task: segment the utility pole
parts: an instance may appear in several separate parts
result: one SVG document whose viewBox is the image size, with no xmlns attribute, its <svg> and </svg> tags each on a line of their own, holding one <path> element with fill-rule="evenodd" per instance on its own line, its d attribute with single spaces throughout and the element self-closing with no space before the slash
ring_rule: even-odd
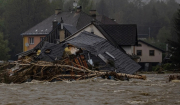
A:
<svg viewBox="0 0 180 105">
<path fill-rule="evenodd" d="M 150 37 L 150 30 L 151 30 L 149 26 L 149 39 Z"/>
</svg>

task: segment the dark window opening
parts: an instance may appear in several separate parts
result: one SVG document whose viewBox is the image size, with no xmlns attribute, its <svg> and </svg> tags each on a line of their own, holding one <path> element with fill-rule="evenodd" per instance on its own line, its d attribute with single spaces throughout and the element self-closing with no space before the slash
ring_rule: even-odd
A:
<svg viewBox="0 0 180 105">
<path fill-rule="evenodd" d="M 142 56 L 142 50 L 137 50 L 137 54 L 138 56 Z"/>
<path fill-rule="evenodd" d="M 51 49 L 46 49 L 45 52 L 45 54 L 50 54 L 51 53 Z"/>
<path fill-rule="evenodd" d="M 149 50 L 149 56 L 154 56 L 154 50 Z"/>
</svg>

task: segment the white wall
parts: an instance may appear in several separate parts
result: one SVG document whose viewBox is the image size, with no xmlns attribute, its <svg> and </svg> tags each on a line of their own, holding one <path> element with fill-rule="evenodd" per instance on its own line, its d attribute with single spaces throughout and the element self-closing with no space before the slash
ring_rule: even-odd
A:
<svg viewBox="0 0 180 105">
<path fill-rule="evenodd" d="M 132 55 L 133 51 L 133 46 L 122 46 L 122 47 L 126 52 L 127 54 Z"/>
<path fill-rule="evenodd" d="M 135 54 L 137 50 L 142 50 L 142 56 L 140 56 L 141 60 L 141 62 L 160 62 L 161 64 L 162 60 L 162 52 L 156 49 L 141 42 L 139 42 L 137 43 L 143 45 L 141 46 L 136 46 L 135 49 Z M 149 56 L 149 50 L 154 50 L 155 52 L 154 51 L 154 56 Z"/>
<path fill-rule="evenodd" d="M 103 38 L 106 39 L 103 35 L 94 25 L 91 25 L 87 27 L 81 31 L 75 34 L 75 35 L 68 39 L 68 40 L 73 38 L 77 36 L 82 32 L 84 31 L 91 32 L 93 31 L 95 35 L 99 35 L 98 36 Z"/>
</svg>

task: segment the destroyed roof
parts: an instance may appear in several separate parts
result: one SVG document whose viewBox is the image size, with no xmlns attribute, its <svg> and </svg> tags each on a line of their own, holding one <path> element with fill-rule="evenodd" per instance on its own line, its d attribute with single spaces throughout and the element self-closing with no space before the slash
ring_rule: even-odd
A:
<svg viewBox="0 0 180 105">
<path fill-rule="evenodd" d="M 79 35 L 78 36 L 73 38 L 66 42 L 69 43 L 77 47 L 79 47 L 91 52 L 92 54 L 97 55 L 97 50 L 99 50 L 95 48 L 97 47 L 93 47 L 100 43 L 104 41 L 105 39 L 102 38 L 96 35 L 90 33 L 86 31 L 83 32 Z M 83 36 L 86 35 L 86 37 Z"/>
<path fill-rule="evenodd" d="M 99 30 L 104 30 L 100 32 L 102 32 L 108 34 L 111 38 L 115 40 L 117 44 L 121 46 L 123 45 L 127 46 L 125 45 L 137 45 L 137 25 L 133 24 L 118 24 L 104 25 L 102 24 L 98 26 Z"/>
<path fill-rule="evenodd" d="M 55 59 L 59 59 L 58 60 L 62 57 L 64 50 L 66 46 L 62 44 L 55 44 L 47 42 L 46 41 L 41 49 L 41 54 L 37 57 L 41 60 L 51 62 L 55 61 Z M 49 54 L 46 54 L 45 51 L 47 50 L 51 50 Z"/>
<path fill-rule="evenodd" d="M 55 20 L 59 22 L 61 21 L 61 16 L 64 22 L 65 23 L 73 26 L 78 30 L 90 23 L 91 23 L 91 22 L 93 19 L 93 17 L 92 17 L 87 14 L 83 12 L 72 12 L 68 11 L 70 12 L 62 12 L 57 15 L 53 14 L 55 15 L 52 15 L 38 24 L 33 27 L 20 35 L 42 35 L 49 34 L 52 30 L 53 27 L 52 22 L 53 21 Z M 107 20 L 109 19 L 106 20 L 111 21 L 111 19 Z M 105 17 L 104 15 L 103 17 Z M 98 19 L 100 19 L 99 17 Z"/>
<path fill-rule="evenodd" d="M 16 56 L 20 56 L 18 55 L 24 56 L 28 55 L 34 52 L 34 49 L 32 49 L 30 50 L 16 54 Z"/>
<path fill-rule="evenodd" d="M 94 25 L 98 30 L 99 28 L 99 30 L 103 35 L 111 44 L 119 49 L 124 52 L 126 51 L 120 46 L 118 44 L 114 39 L 115 38 L 113 38 L 104 31 L 100 26 L 100 25 L 92 22 L 90 23 L 77 31 L 65 39 L 63 40 L 67 41 L 68 40 L 75 35 L 83 30 L 91 25 Z"/>
<path fill-rule="evenodd" d="M 132 74 L 140 69 L 140 65 L 138 64 L 127 55 L 120 50 L 111 45 L 108 41 L 98 36 L 88 32 L 82 32 L 81 34 L 67 41 L 66 43 L 68 43 L 80 48 L 84 49 L 90 52 L 92 53 L 90 54 L 98 55 L 100 54 L 108 60 L 113 60 L 116 68 L 117 73 L 118 72 Z M 107 52 L 115 58 L 116 59 L 114 59 L 106 53 Z"/>
</svg>

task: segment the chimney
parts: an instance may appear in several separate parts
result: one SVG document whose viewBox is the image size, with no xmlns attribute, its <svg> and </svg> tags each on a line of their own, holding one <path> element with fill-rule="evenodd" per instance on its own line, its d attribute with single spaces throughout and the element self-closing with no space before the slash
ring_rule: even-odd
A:
<svg viewBox="0 0 180 105">
<path fill-rule="evenodd" d="M 58 15 L 61 11 L 61 9 L 55 9 L 55 15 Z"/>
<path fill-rule="evenodd" d="M 82 6 L 78 6 L 76 12 L 78 12 L 76 13 L 81 12 L 82 8 Z"/>
<path fill-rule="evenodd" d="M 55 20 L 51 23 L 53 24 L 53 28 L 54 30 L 56 26 L 57 27 L 58 22 L 59 21 Z"/>
<path fill-rule="evenodd" d="M 64 26 L 63 25 L 64 22 L 61 16 L 61 23 L 60 21 L 61 27 L 61 29 L 62 31 Z"/>
<path fill-rule="evenodd" d="M 66 37 L 65 36 L 65 30 L 63 28 L 64 24 L 63 26 L 64 22 L 62 18 L 61 16 L 61 23 L 60 21 L 61 27 L 60 31 L 59 29 L 59 34 L 60 36 L 59 37 L 61 43 Z"/>
<path fill-rule="evenodd" d="M 96 15 L 96 10 L 90 10 L 89 12 L 90 16 L 94 17 L 95 19 Z"/>
</svg>

